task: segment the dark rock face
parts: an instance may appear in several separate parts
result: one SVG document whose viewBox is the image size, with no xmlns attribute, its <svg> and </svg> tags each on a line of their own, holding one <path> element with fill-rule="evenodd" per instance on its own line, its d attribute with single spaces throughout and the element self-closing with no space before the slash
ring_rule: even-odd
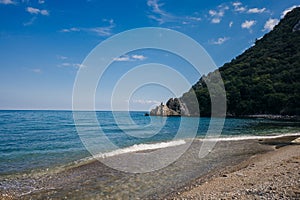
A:
<svg viewBox="0 0 300 200">
<path fill-rule="evenodd" d="M 177 98 L 171 98 L 171 100 L 170 98 L 166 104 L 168 107 L 169 108 L 175 111 L 181 115 L 184 116 L 190 116 L 190 114 L 188 109 L 185 103 L 181 100 Z"/>
<path fill-rule="evenodd" d="M 163 103 L 150 111 L 150 115 L 153 116 L 190 116 L 186 105 L 177 98 L 172 98 L 168 100 L 168 101 L 165 106 Z"/>
<path fill-rule="evenodd" d="M 169 99 L 167 103 L 166 102 L 167 107 L 177 112 L 177 113 L 181 113 L 180 106 L 181 108 L 178 98 L 172 98 L 170 99 Z"/>
<path fill-rule="evenodd" d="M 297 24 L 293 27 L 293 32 L 300 31 L 300 19 Z"/>
</svg>

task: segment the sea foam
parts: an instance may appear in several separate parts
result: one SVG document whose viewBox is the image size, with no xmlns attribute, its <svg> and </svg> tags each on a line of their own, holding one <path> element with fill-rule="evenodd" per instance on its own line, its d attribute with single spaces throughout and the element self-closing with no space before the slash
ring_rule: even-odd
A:
<svg viewBox="0 0 300 200">
<path fill-rule="evenodd" d="M 255 140 L 270 139 L 274 139 L 283 137 L 292 136 L 300 136 L 300 133 L 287 133 L 289 134 L 274 135 L 256 136 L 250 136 L 252 135 L 246 136 L 231 136 L 227 137 L 213 138 L 204 138 L 198 139 L 201 141 L 218 141 L 216 142 L 223 141 L 232 141 L 249 140 Z"/>
<path fill-rule="evenodd" d="M 186 144 L 185 140 L 176 140 L 174 141 L 164 142 L 149 144 L 136 144 L 132 146 L 127 147 L 111 151 L 111 152 L 102 153 L 100 154 L 94 155 L 94 158 L 103 158 L 110 157 L 127 153 L 132 153 L 142 151 L 153 150 L 160 149 L 164 148 L 177 146 L 181 145 Z"/>
</svg>

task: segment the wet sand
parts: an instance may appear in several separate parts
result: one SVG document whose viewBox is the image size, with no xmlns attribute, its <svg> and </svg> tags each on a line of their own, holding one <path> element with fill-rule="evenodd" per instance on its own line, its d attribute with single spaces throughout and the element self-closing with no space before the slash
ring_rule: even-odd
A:
<svg viewBox="0 0 300 200">
<path fill-rule="evenodd" d="M 296 136 L 290 137 L 278 138 L 271 140 L 259 140 L 255 139 L 249 140 L 227 141 L 218 142 L 212 152 L 202 159 L 198 157 L 201 140 L 195 140 L 187 151 L 174 163 L 163 169 L 147 173 L 138 174 L 134 174 L 118 171 L 110 168 L 98 161 L 90 161 L 88 162 L 53 170 L 10 176 L 4 176 L 0 177 L 0 199 L 117 199 L 189 199 L 242 198 L 248 199 L 269 197 L 266 192 L 278 191 L 278 195 L 287 194 L 287 195 L 299 197 L 299 173 L 300 145 L 290 145 L 291 140 L 295 139 Z M 172 147 L 174 151 L 178 147 Z M 126 158 L 126 154 L 120 155 Z M 276 146 L 282 148 L 276 149 Z"/>
<path fill-rule="evenodd" d="M 284 138 L 261 141 L 263 144 L 276 145 L 275 150 L 264 154 L 251 156 L 251 158 L 235 166 L 227 167 L 229 168 L 211 174 L 211 176 L 206 176 L 199 179 L 190 184 L 188 187 L 181 188 L 181 190 L 168 196 L 167 199 L 246 199 L 300 199 L 300 137 L 291 143 L 291 139 L 295 139 L 293 138 L 286 137 Z"/>
</svg>

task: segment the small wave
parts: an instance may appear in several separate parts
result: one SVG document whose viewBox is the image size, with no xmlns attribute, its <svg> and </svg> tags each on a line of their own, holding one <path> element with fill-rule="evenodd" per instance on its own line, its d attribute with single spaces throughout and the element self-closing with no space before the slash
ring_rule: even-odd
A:
<svg viewBox="0 0 300 200">
<path fill-rule="evenodd" d="M 153 150 L 160 149 L 164 148 L 177 146 L 181 145 L 186 144 L 185 140 L 175 140 L 177 141 L 164 142 L 149 144 L 136 144 L 132 146 L 127 147 L 120 149 L 115 150 L 110 152 L 104 153 L 99 154 L 94 156 L 94 158 L 103 158 L 110 157 L 114 156 L 128 153 L 132 153 L 142 151 Z"/>
<path fill-rule="evenodd" d="M 283 137 L 292 136 L 300 136 L 300 133 L 291 133 L 287 134 L 276 135 L 256 136 L 239 136 L 233 137 L 235 136 L 229 137 L 211 138 L 204 138 L 198 140 L 205 141 L 232 141 L 249 140 L 253 140 L 270 139 L 274 139 Z"/>
</svg>

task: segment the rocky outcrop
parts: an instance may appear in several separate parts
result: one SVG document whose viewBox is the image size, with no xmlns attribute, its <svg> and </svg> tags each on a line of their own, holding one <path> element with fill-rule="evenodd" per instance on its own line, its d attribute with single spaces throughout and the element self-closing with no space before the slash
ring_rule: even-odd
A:
<svg viewBox="0 0 300 200">
<path fill-rule="evenodd" d="M 163 103 L 150 111 L 150 115 L 153 116 L 189 116 L 189 112 L 186 105 L 177 98 L 172 98 L 168 100 L 168 101 L 165 106 Z"/>
<path fill-rule="evenodd" d="M 158 106 L 150 111 L 150 116 L 179 116 L 181 115 L 177 112 L 169 108 L 168 107 L 167 105 L 163 105 L 163 103 L 160 103 L 162 104 Z"/>
<path fill-rule="evenodd" d="M 184 116 L 189 116 L 190 114 L 188 109 L 185 103 L 180 100 L 181 99 L 176 98 L 172 98 L 170 99 L 169 99 L 167 103 L 166 102 L 167 107 L 175 111 L 181 115 Z"/>
<path fill-rule="evenodd" d="M 300 19 L 297 24 L 293 27 L 293 32 L 300 31 Z"/>
</svg>

